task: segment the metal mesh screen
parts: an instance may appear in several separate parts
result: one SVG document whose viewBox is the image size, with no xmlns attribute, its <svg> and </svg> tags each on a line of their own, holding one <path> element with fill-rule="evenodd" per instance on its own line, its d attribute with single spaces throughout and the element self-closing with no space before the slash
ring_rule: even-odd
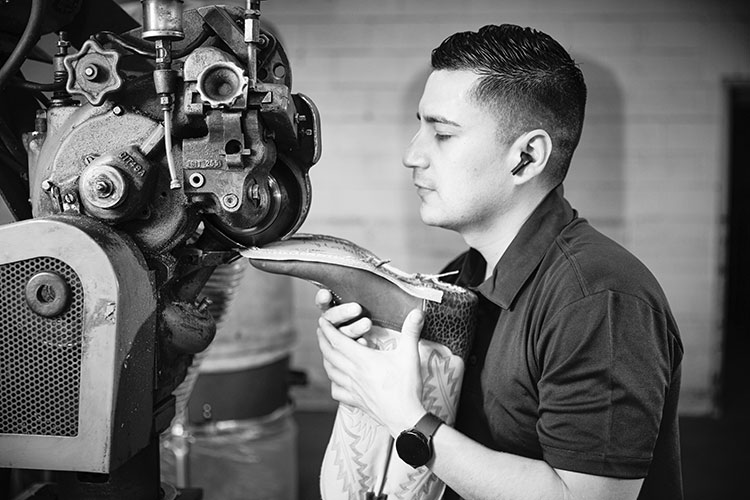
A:
<svg viewBox="0 0 750 500">
<path fill-rule="evenodd" d="M 77 274 L 66 263 L 51 257 L 40 257 L 31 259 L 0 265 L 0 433 L 58 436 L 74 436 L 78 434 L 79 397 L 83 306 L 83 290 Z M 54 272 L 64 279 L 70 288 L 70 301 L 67 309 L 58 316 L 51 318 L 41 316 L 32 311 L 26 301 L 25 290 L 28 282 L 37 272 Z"/>
</svg>

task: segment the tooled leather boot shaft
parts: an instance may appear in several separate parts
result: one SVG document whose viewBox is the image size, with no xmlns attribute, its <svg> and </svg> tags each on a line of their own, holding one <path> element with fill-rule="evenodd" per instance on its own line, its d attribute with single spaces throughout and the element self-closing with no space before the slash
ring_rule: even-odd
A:
<svg viewBox="0 0 750 500">
<path fill-rule="evenodd" d="M 453 354 L 466 360 L 472 346 L 473 334 L 476 328 L 476 312 L 479 301 L 474 293 L 449 293 L 444 294 L 441 304 L 426 301 L 425 325 L 421 334 L 421 338 L 439 343 L 449 348 Z"/>
</svg>

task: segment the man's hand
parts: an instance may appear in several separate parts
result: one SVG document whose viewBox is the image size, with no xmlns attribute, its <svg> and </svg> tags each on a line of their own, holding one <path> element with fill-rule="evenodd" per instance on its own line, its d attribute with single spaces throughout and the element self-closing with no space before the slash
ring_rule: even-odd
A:
<svg viewBox="0 0 750 500">
<path fill-rule="evenodd" d="M 358 304 L 354 302 L 332 307 L 333 296 L 329 290 L 324 289 L 320 289 L 315 297 L 316 306 L 324 313 L 320 317 L 325 317 L 329 322 L 338 327 L 340 332 L 354 340 L 358 340 L 361 344 L 366 345 L 366 341 L 361 337 L 370 331 L 372 324 L 370 319 L 362 315 L 363 311 L 362 307 Z"/>
<path fill-rule="evenodd" d="M 373 323 L 367 318 L 361 318 L 362 307 L 354 302 L 330 307 L 331 295 L 327 290 L 321 290 L 316 296 L 316 304 L 324 311 L 319 318 L 318 339 L 324 362 L 324 367 L 332 383 L 331 392 L 333 398 L 342 403 L 360 408 L 388 427 L 393 436 L 414 425 L 425 412 L 421 402 L 422 383 L 419 360 L 418 342 L 424 319 L 422 311 L 412 310 L 405 320 L 396 349 L 387 351 L 376 350 L 366 347 L 363 336 L 370 332 Z"/>
</svg>

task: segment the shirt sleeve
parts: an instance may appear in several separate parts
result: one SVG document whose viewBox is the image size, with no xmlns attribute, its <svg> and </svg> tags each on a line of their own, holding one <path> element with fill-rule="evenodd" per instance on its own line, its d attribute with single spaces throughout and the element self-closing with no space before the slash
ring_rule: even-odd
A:
<svg viewBox="0 0 750 500">
<path fill-rule="evenodd" d="M 631 295 L 609 291 L 604 291 L 580 299 L 559 311 L 544 325 L 537 342 L 537 353 L 540 364 L 538 434 L 545 461 L 555 468 L 597 475 L 624 478 L 641 478 L 647 475 L 658 433 L 671 376 L 670 341 L 667 318 L 644 301 Z"/>
</svg>

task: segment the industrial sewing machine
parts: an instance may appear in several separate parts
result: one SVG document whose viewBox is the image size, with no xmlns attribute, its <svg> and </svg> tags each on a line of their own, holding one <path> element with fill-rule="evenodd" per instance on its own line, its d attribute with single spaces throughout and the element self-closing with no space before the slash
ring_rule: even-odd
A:
<svg viewBox="0 0 750 500">
<path fill-rule="evenodd" d="M 307 216 L 311 193 L 308 171 L 320 156 L 320 118 L 310 98 L 292 92 L 291 66 L 277 36 L 260 24 L 260 0 L 248 0 L 245 7 L 208 6 L 184 11 L 182 0 L 142 0 L 143 22 L 140 27 L 110 0 L 0 0 L 0 211 L 15 221 L 0 226 L 0 468 L 56 471 L 50 484 L 35 485 L 18 498 L 157 500 L 200 498 L 200 491 L 181 491 L 159 481 L 159 434 L 168 427 L 175 413 L 175 390 L 183 380 L 194 356 L 211 343 L 216 327 L 200 291 L 216 267 L 238 257 L 233 249 L 282 239 L 295 232 Z M 18 68 L 28 58 L 48 63 L 51 84 L 27 81 Z M 47 54 L 36 48 L 41 34 L 57 34 L 55 54 Z"/>
</svg>

